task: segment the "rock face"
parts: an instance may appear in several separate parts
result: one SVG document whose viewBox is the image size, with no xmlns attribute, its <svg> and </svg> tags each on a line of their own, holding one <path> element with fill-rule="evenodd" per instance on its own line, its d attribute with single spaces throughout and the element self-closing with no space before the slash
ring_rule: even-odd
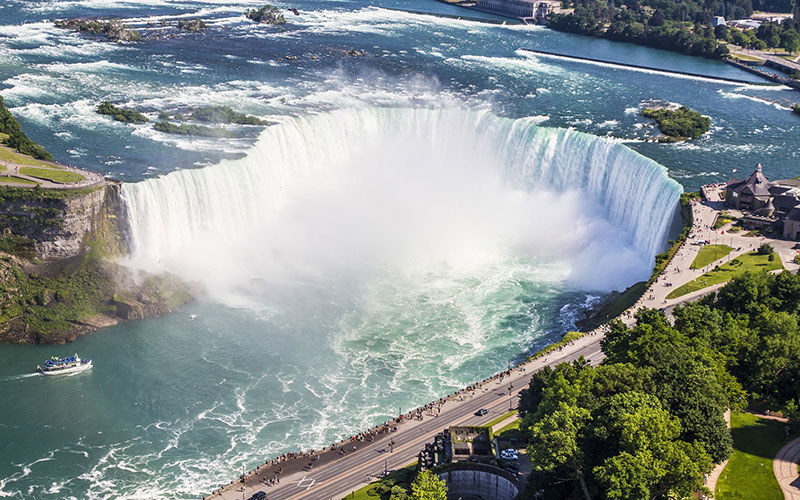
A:
<svg viewBox="0 0 800 500">
<path fill-rule="evenodd" d="M 117 261 L 128 252 L 124 236 L 127 226 L 118 184 L 108 182 L 102 187 L 70 191 L 0 187 L 0 331 L 0 340 L 21 343 L 63 343 L 122 320 L 133 320 L 166 314 L 193 299 L 189 288 L 174 276 L 148 274 L 120 265 Z"/>
<path fill-rule="evenodd" d="M 42 259 L 65 259 L 79 255 L 84 251 L 86 236 L 101 229 L 104 217 L 117 218 L 121 211 L 121 204 L 119 200 L 119 186 L 115 184 L 109 184 L 96 188 L 62 192 L 47 190 L 17 188 L 13 196 L 0 194 L 0 227 L 6 235 L 11 234 L 31 240 L 36 254 Z M 118 243 L 124 243 L 120 237 Z M 125 251 L 124 247 L 117 250 Z"/>
</svg>

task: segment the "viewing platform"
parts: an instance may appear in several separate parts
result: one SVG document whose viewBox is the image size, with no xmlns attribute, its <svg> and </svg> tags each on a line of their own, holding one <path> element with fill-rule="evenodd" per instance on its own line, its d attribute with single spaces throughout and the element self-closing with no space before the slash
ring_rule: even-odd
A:
<svg viewBox="0 0 800 500">
<path fill-rule="evenodd" d="M 64 190 L 90 188 L 103 185 L 105 180 L 102 175 L 68 166 L 55 162 L 41 160 L 19 153 L 4 145 L 0 145 L 0 185 L 13 187 L 30 188 L 36 187 L 49 189 Z"/>
</svg>

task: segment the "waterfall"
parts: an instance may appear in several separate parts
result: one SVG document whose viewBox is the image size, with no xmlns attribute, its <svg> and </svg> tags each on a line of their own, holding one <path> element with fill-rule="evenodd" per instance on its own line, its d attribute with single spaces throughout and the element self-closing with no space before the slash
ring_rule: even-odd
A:
<svg viewBox="0 0 800 500">
<path fill-rule="evenodd" d="M 263 231 L 264 223 L 282 211 L 308 183 L 348 182 L 336 175 L 342 167 L 375 147 L 365 172 L 380 168 L 383 162 L 413 151 L 436 151 L 457 170 L 460 164 L 475 163 L 492 163 L 502 181 L 525 193 L 545 189 L 558 193 L 570 192 L 579 194 L 565 199 L 545 198 L 553 203 L 566 200 L 602 217 L 614 229 L 626 234 L 632 247 L 651 265 L 654 255 L 663 248 L 682 188 L 667 175 L 666 168 L 621 144 L 572 130 L 536 126 L 532 120 L 500 118 L 487 111 L 374 108 L 344 110 L 292 118 L 266 129 L 245 157 L 198 169 L 183 169 L 154 179 L 124 185 L 122 193 L 128 209 L 133 261 L 143 266 L 159 267 L 169 260 L 178 261 L 205 246 L 226 242 L 246 242 L 251 233 Z M 418 187 L 424 189 L 424 179 L 407 192 L 412 198 Z M 383 145 L 401 140 L 399 149 Z M 280 239 L 282 234 L 262 235 L 258 237 Z M 481 196 L 479 186 L 474 187 L 476 200 Z M 425 166 L 435 176 L 437 166 Z"/>
</svg>

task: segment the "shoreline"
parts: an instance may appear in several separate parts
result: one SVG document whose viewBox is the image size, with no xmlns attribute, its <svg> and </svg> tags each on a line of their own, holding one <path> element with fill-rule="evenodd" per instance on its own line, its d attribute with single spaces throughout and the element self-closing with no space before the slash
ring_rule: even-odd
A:
<svg viewBox="0 0 800 500">
<path fill-rule="evenodd" d="M 522 51 L 547 57 L 558 58 L 582 62 L 602 64 L 619 66 L 625 68 L 640 70 L 653 71 L 661 73 L 682 76 L 686 76 L 730 83 L 771 87 L 778 85 L 773 83 L 768 83 L 754 82 L 732 78 L 712 76 L 696 73 L 645 66 L 620 62 L 610 61 L 590 57 L 566 55 L 548 51 L 537 50 L 525 48 L 521 48 Z"/>
<path fill-rule="evenodd" d="M 349 455 L 340 452 L 353 446 L 351 454 L 363 448 L 372 448 L 372 444 L 379 444 L 395 433 L 404 430 L 402 426 L 410 422 L 422 422 L 425 417 L 438 418 L 443 407 L 452 402 L 460 403 L 470 401 L 478 390 L 487 390 L 485 385 L 493 383 L 502 384 L 504 379 L 520 373 L 529 374 L 535 372 L 534 365 L 549 366 L 548 358 L 554 356 L 569 357 L 573 351 L 579 351 L 599 343 L 612 321 L 619 319 L 627 324 L 632 323 L 634 311 L 644 306 L 644 298 L 656 284 L 678 252 L 686 244 L 687 238 L 676 238 L 675 242 L 661 254 L 669 256 L 663 264 L 655 263 L 653 273 L 643 293 L 619 314 L 586 332 L 565 332 L 560 341 L 548 345 L 531 355 L 520 354 L 526 358 L 507 370 L 492 375 L 382 423 L 353 434 L 349 439 L 343 439 L 319 450 L 311 449 L 304 451 L 283 453 L 247 471 L 228 483 L 203 496 L 203 500 L 214 498 L 238 498 L 240 493 L 251 494 L 268 485 L 263 481 L 271 479 L 277 480 L 276 486 L 280 484 L 280 479 L 290 475 L 309 474 L 315 467 L 331 464 Z M 691 217 L 688 225 L 684 222 L 682 232 L 691 232 L 699 222 L 699 218 L 692 217 L 694 202 L 689 202 L 687 217 Z M 517 385 L 513 391 L 509 382 L 508 398 L 517 397 L 521 391 L 527 388 L 527 384 Z M 603 356 L 601 351 L 598 356 L 588 360 L 593 364 L 597 364 Z M 248 486 L 255 489 L 251 492 L 245 491 Z M 570 333 L 581 333 L 577 337 Z M 654 273 L 660 266 L 660 273 Z"/>
<path fill-rule="evenodd" d="M 526 389 L 531 375 L 541 368 L 575 360 L 582 356 L 591 364 L 597 364 L 604 358 L 600 343 L 611 321 L 618 319 L 628 326 L 635 324 L 635 313 L 642 308 L 659 309 L 668 315 L 675 306 L 698 299 L 719 289 L 724 283 L 708 287 L 674 299 L 665 298 L 674 285 L 690 281 L 703 270 L 689 270 L 701 247 L 697 242 L 706 239 L 721 209 L 718 193 L 720 186 L 711 184 L 701 188 L 702 199 L 685 200 L 691 219 L 691 225 L 685 225 L 680 237 L 663 254 L 665 258 L 657 262 L 645 292 L 632 304 L 615 317 L 581 336 L 566 335 L 563 340 L 540 351 L 512 368 L 500 372 L 367 430 L 362 431 L 323 449 L 286 453 L 270 459 L 203 497 L 234 500 L 268 488 L 270 498 L 277 500 L 316 500 L 320 498 L 341 498 L 379 478 L 386 467 L 401 468 L 414 460 L 422 446 L 443 428 L 455 425 L 483 425 L 496 416 L 505 414 L 521 391 Z M 489 415 L 475 416 L 472 412 L 479 408 L 489 408 Z M 798 272 L 797 264 L 785 266 L 788 272 Z M 422 423 L 426 418 L 434 420 L 433 424 Z M 263 481 L 273 479 L 277 482 L 268 485 Z"/>
</svg>

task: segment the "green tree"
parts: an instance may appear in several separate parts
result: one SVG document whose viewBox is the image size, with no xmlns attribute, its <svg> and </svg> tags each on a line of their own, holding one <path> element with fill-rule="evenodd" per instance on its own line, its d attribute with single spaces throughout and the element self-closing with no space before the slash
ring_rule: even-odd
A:
<svg viewBox="0 0 800 500">
<path fill-rule="evenodd" d="M 429 471 L 423 470 L 418 473 L 411 485 L 412 491 L 411 499 L 415 500 L 447 500 L 447 488 L 445 482 Z"/>
<path fill-rule="evenodd" d="M 556 410 L 540 419 L 531 429 L 531 443 L 528 448 L 534 470 L 549 473 L 561 481 L 577 481 L 586 500 L 591 500 L 585 477 L 587 470 L 583 445 L 585 428 L 591 417 L 588 410 L 560 401 Z"/>
<path fill-rule="evenodd" d="M 685 497 L 702 488 L 704 473 L 711 469 L 711 461 L 702 446 L 696 443 L 691 444 L 677 440 L 680 433 L 680 421 L 668 413 L 655 396 L 634 392 L 619 394 L 611 398 L 605 407 L 602 416 L 598 417 L 598 432 L 605 431 L 618 443 L 619 453 L 607 459 L 593 471 L 605 492 L 604 497 L 611 500 L 648 499 L 666 496 Z"/>
</svg>

